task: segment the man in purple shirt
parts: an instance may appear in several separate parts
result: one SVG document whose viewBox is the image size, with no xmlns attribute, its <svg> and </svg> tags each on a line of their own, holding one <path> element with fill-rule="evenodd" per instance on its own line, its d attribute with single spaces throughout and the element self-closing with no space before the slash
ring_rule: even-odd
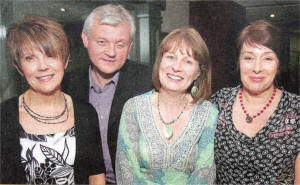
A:
<svg viewBox="0 0 300 185">
<path fill-rule="evenodd" d="M 127 58 L 133 43 L 132 39 L 135 33 L 135 25 L 133 16 L 124 8 L 120 5 L 114 5 L 108 4 L 97 8 L 92 11 L 85 20 L 83 30 L 81 36 L 84 46 L 87 49 L 90 60 L 89 65 L 77 71 L 66 74 L 63 81 L 62 89 L 73 97 L 91 103 L 97 111 L 98 115 L 103 155 L 106 171 L 106 180 L 108 184 L 112 184 L 116 183 L 115 176 L 115 158 L 119 123 L 122 110 L 124 103 L 130 98 L 136 95 L 143 93 L 152 89 L 151 69 L 143 65 L 128 60 Z"/>
</svg>

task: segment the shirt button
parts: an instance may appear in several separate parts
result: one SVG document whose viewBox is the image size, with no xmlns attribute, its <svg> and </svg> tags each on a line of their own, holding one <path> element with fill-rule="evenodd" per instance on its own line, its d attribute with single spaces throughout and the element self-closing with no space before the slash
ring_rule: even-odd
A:
<svg viewBox="0 0 300 185">
<path fill-rule="evenodd" d="M 104 119 L 104 116 L 102 115 L 101 114 L 100 119 Z"/>
</svg>

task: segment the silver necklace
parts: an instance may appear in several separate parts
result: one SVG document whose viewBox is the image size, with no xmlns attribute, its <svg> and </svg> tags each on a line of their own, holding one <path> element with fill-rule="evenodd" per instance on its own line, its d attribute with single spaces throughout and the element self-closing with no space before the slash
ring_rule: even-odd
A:
<svg viewBox="0 0 300 185">
<path fill-rule="evenodd" d="M 187 100 L 183 108 L 179 114 L 176 118 L 176 119 L 173 120 L 169 122 L 165 122 L 162 117 L 160 110 L 160 102 L 159 93 L 158 95 L 158 102 L 157 102 L 159 117 L 160 117 L 160 121 L 164 124 L 163 131 L 165 138 L 169 140 L 171 139 L 173 135 L 173 131 L 171 126 L 170 125 L 174 123 L 178 120 L 179 120 L 179 119 L 183 113 L 188 103 L 188 102 Z"/>
<path fill-rule="evenodd" d="M 26 112 L 34 119 L 39 122 L 47 124 L 57 124 L 62 123 L 68 120 L 69 115 L 68 104 L 67 106 L 67 101 L 64 95 L 63 94 L 64 98 L 65 104 L 63 111 L 59 114 L 55 116 L 44 116 L 39 114 L 35 112 L 31 109 L 30 108 L 26 103 L 23 94 L 22 100 L 22 104 Z M 55 121 L 61 118 L 67 111 L 67 115 L 66 119 L 65 119 L 61 121 Z"/>
</svg>

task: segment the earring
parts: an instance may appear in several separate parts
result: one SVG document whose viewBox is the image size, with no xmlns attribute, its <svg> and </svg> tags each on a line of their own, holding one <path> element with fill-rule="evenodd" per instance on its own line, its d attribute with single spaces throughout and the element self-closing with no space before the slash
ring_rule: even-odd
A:
<svg viewBox="0 0 300 185">
<path fill-rule="evenodd" d="M 198 93 L 199 90 L 197 84 L 198 86 L 197 80 L 198 82 L 198 79 L 193 82 L 193 86 L 191 90 L 191 95 L 194 97 L 196 97 Z"/>
</svg>

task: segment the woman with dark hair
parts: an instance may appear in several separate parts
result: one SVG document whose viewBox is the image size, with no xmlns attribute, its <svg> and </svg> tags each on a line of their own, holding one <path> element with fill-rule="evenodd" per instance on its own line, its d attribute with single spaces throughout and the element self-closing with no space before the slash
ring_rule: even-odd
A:
<svg viewBox="0 0 300 185">
<path fill-rule="evenodd" d="M 230 88 L 224 88 L 220 90 L 212 96 L 211 101 L 217 105 L 219 110 L 219 115 L 215 137 L 215 160 L 217 172 L 217 184 L 300 184 L 300 121 L 299 117 L 300 109 L 300 97 L 286 91 L 282 88 L 276 86 L 275 80 L 280 66 L 280 31 L 278 28 L 266 21 L 261 20 L 253 22 L 242 30 L 238 38 L 237 44 L 239 53 L 238 67 L 240 72 L 241 83 L 238 87 Z"/>
<path fill-rule="evenodd" d="M 7 33 L 7 46 L 13 61 L 13 65 L 17 70 L 26 80 L 29 86 L 28 90 L 19 96 L 12 98 L 1 103 L 1 168 L 0 183 L 9 184 L 95 184 L 105 184 L 105 178 L 104 174 L 105 170 L 102 155 L 97 113 L 91 105 L 77 102 L 68 95 L 62 92 L 60 88 L 65 69 L 67 68 L 69 57 L 69 46 L 67 37 L 62 26 L 54 20 L 47 17 L 39 16 L 31 16 L 23 18 L 23 20 L 10 26 Z"/>
<path fill-rule="evenodd" d="M 210 95 L 211 91 L 211 70 L 209 53 L 205 43 L 199 33 L 195 30 L 191 28 L 173 30 L 161 43 L 154 66 L 153 75 L 153 82 L 155 90 L 149 92 L 135 97 L 128 100 L 124 107 L 120 123 L 116 162 L 116 175 L 118 184 L 168 184 L 172 185 L 195 184 L 213 184 L 215 178 L 214 157 L 214 148 L 213 146 L 215 126 L 217 118 L 217 110 L 211 103 L 206 100 Z"/>
</svg>

